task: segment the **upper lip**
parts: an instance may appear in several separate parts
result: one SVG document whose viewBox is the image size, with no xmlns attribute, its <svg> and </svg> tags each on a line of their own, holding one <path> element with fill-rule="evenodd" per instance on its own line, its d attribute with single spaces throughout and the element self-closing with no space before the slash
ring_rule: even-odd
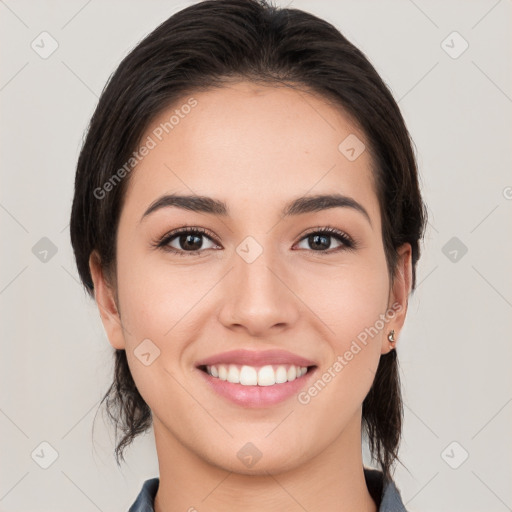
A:
<svg viewBox="0 0 512 512">
<path fill-rule="evenodd" d="M 286 364 L 294 365 L 302 367 L 315 366 L 315 362 L 287 351 L 283 350 L 261 350 L 257 351 L 253 350 L 238 349 L 213 355 L 196 363 L 196 367 L 205 366 L 209 366 L 219 364 L 232 364 L 252 366 L 258 366 Z"/>
</svg>

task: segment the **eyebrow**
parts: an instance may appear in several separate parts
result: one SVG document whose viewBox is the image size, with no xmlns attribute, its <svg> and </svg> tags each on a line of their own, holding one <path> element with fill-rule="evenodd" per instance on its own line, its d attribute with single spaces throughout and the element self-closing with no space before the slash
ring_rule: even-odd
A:
<svg viewBox="0 0 512 512">
<path fill-rule="evenodd" d="M 321 194 L 317 195 L 304 196 L 294 199 L 285 205 L 281 212 L 282 217 L 288 217 L 340 207 L 345 208 L 350 208 L 357 211 L 363 215 L 368 221 L 372 225 L 370 217 L 366 209 L 362 205 L 352 198 L 341 194 Z M 152 213 L 162 208 L 173 207 L 200 213 L 210 214 L 223 217 L 230 217 L 229 209 L 226 203 L 220 200 L 206 196 L 190 195 L 167 194 L 158 198 L 149 206 L 140 219 L 141 222 Z"/>
</svg>

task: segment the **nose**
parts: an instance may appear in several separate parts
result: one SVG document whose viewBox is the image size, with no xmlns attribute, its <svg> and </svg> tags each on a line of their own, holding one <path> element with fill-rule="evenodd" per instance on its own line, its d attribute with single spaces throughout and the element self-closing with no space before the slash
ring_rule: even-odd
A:
<svg viewBox="0 0 512 512">
<path fill-rule="evenodd" d="M 246 260 L 238 254 L 234 254 L 234 267 L 223 282 L 222 296 L 223 302 L 218 319 L 228 328 L 234 330 L 246 331 L 252 337 L 267 337 L 275 332 L 289 329 L 300 319 L 300 300 L 294 290 L 294 280 L 291 272 L 287 271 L 285 266 L 272 256 L 270 250 L 264 250 L 254 261 Z"/>
</svg>

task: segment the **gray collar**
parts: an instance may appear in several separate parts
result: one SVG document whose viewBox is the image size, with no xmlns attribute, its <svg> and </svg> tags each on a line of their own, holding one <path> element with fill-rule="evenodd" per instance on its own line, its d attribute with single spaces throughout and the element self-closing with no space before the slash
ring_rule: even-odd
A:
<svg viewBox="0 0 512 512">
<path fill-rule="evenodd" d="M 376 470 L 364 468 L 364 475 L 369 492 L 379 508 L 377 512 L 407 512 L 404 506 L 399 492 L 393 481 L 384 481 L 382 472 Z M 145 481 L 139 494 L 128 512 L 154 512 L 154 501 L 159 485 L 159 478 L 156 477 Z"/>
</svg>

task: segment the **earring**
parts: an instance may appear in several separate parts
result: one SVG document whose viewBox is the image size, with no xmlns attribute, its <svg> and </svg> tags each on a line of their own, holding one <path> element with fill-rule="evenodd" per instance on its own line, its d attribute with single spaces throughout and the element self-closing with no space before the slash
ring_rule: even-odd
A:
<svg viewBox="0 0 512 512">
<path fill-rule="evenodd" d="M 388 335 L 388 339 L 390 343 L 394 343 L 396 341 L 394 337 L 395 331 L 393 330 L 391 330 Z"/>
</svg>

